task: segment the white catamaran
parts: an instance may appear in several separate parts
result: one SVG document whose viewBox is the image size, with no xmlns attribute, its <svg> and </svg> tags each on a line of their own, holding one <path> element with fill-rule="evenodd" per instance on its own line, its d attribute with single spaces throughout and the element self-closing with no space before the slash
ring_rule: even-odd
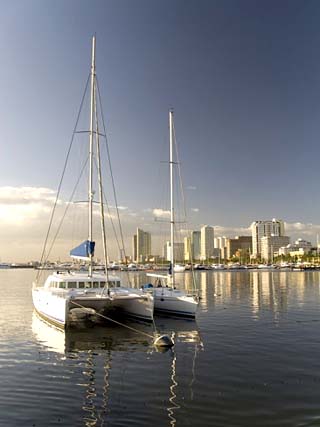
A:
<svg viewBox="0 0 320 427">
<path fill-rule="evenodd" d="M 173 168 L 175 163 L 174 158 L 174 135 L 173 112 L 171 109 L 169 112 L 169 127 L 170 133 L 169 137 L 170 145 L 170 156 L 169 160 L 170 170 L 170 267 L 167 275 L 153 274 L 154 273 L 147 274 L 147 276 L 156 278 L 155 287 L 147 287 L 151 285 L 145 287 L 148 291 L 152 290 L 154 297 L 154 307 L 155 311 L 177 316 L 195 317 L 198 304 L 198 296 L 194 293 L 189 293 L 181 289 L 177 289 L 177 285 L 175 277 L 174 242 L 174 228 L 175 224 L 174 209 L 174 193 L 173 188 L 174 172 Z"/>
<path fill-rule="evenodd" d="M 106 237 L 104 219 L 104 206 L 100 160 L 100 151 L 97 106 L 97 91 L 95 60 L 95 37 L 92 39 L 92 57 L 90 77 L 91 85 L 90 119 L 89 142 L 89 172 L 88 195 L 88 239 L 69 253 L 73 258 L 88 260 L 88 272 L 66 271 L 60 272 L 58 271 L 48 276 L 44 284 L 40 284 L 39 273 L 36 281 L 33 285 L 32 293 L 33 303 L 37 313 L 48 321 L 62 328 L 66 328 L 70 325 L 84 320 L 95 321 L 99 316 L 110 312 L 114 312 L 149 321 L 153 320 L 154 301 L 153 296 L 138 289 L 121 286 L 120 279 L 108 273 L 107 264 Z M 93 184 L 93 160 L 95 150 L 98 169 L 98 182 L 100 203 L 100 217 L 105 266 L 105 273 L 97 273 L 93 271 L 93 261 L 95 245 L 93 238 L 93 197 L 94 193 Z M 54 206 L 51 218 L 53 218 Z"/>
</svg>

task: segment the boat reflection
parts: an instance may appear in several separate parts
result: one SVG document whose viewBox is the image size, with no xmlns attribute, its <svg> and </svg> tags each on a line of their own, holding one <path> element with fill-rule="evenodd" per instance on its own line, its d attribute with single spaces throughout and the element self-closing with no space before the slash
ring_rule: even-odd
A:
<svg viewBox="0 0 320 427">
<path fill-rule="evenodd" d="M 126 321 L 123 326 L 111 324 L 104 324 L 90 328 L 78 328 L 63 330 L 57 328 L 49 324 L 42 319 L 34 311 L 32 322 L 32 331 L 38 342 L 50 351 L 62 354 L 70 352 L 91 350 L 138 351 L 167 351 L 169 347 L 153 347 L 153 340 L 148 336 L 152 336 L 154 332 L 152 325 L 142 323 Z M 158 317 L 155 322 L 156 332 L 159 334 L 166 334 L 174 338 L 174 342 L 202 344 L 195 320 L 181 319 L 175 319 L 163 317 Z"/>
<path fill-rule="evenodd" d="M 197 354 L 203 347 L 197 324 L 194 320 L 176 319 L 161 317 L 156 318 L 156 327 L 158 334 L 169 334 L 175 343 L 173 348 L 160 349 L 153 346 L 153 340 L 118 325 L 107 324 L 88 329 L 60 330 L 45 322 L 34 313 L 32 323 L 32 331 L 38 343 L 48 352 L 55 352 L 63 365 L 67 364 L 76 373 L 75 367 L 81 366 L 81 376 L 76 379 L 76 384 L 81 385 L 84 391 L 83 399 L 81 405 L 82 419 L 85 426 L 100 426 L 108 422 L 118 402 L 110 397 L 117 394 L 122 386 L 121 372 L 126 368 L 126 383 L 128 387 L 133 384 L 139 389 L 139 384 L 144 374 L 144 364 L 150 358 L 161 361 L 158 374 L 161 378 L 158 386 L 167 402 L 165 406 L 166 415 L 159 413 L 159 417 L 167 417 L 170 426 L 176 425 L 180 408 L 187 391 L 193 400 L 193 385 L 195 381 L 195 369 Z M 133 322 L 130 326 L 152 335 L 152 326 Z M 132 380 L 130 369 L 127 371 L 127 365 L 129 358 L 134 365 L 137 372 Z M 122 391 L 123 404 L 128 399 L 128 395 Z M 139 392 L 143 395 L 146 382 Z M 57 360 L 55 356 L 54 365 Z M 142 355 L 147 352 L 147 356 Z"/>
<path fill-rule="evenodd" d="M 113 351 L 147 351 L 152 340 L 142 333 L 152 334 L 152 326 L 128 321 L 124 324 L 132 326 L 139 332 L 135 332 L 127 328 L 112 324 L 95 326 L 94 328 L 77 328 L 65 330 L 58 329 L 47 323 L 34 312 L 32 322 L 32 331 L 38 342 L 49 351 L 59 353 L 68 357 L 68 353 L 72 352 L 96 350 Z"/>
</svg>

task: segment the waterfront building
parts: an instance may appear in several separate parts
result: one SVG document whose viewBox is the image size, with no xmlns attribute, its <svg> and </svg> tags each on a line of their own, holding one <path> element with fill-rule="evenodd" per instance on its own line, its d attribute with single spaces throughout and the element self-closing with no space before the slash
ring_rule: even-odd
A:
<svg viewBox="0 0 320 427">
<path fill-rule="evenodd" d="M 184 237 L 184 260 L 190 262 L 192 259 L 192 253 L 191 242 L 191 238 L 189 237 Z"/>
<path fill-rule="evenodd" d="M 184 261 L 184 243 L 176 242 L 174 244 L 174 259 L 176 262 L 180 262 Z M 170 241 L 167 241 L 165 245 L 164 246 L 164 258 L 166 261 L 170 261 L 171 257 L 171 246 Z"/>
<path fill-rule="evenodd" d="M 252 254 L 253 258 L 257 258 L 261 256 L 261 238 L 263 237 L 280 236 L 278 237 L 284 236 L 285 232 L 284 231 L 284 223 L 282 220 L 272 219 L 273 220 L 260 221 L 256 221 L 252 223 L 250 227 L 252 234 Z"/>
<path fill-rule="evenodd" d="M 236 255 L 237 252 L 248 255 L 251 254 L 252 250 L 252 237 L 250 236 L 235 236 L 237 237 L 233 238 L 226 239 L 226 257 L 229 259 Z"/>
<path fill-rule="evenodd" d="M 135 261 L 137 261 L 138 257 L 137 256 L 137 235 L 135 234 L 132 239 L 132 255 L 133 253 L 132 259 Z"/>
<path fill-rule="evenodd" d="M 283 245 L 283 246 L 279 248 L 279 255 L 289 255 L 293 257 L 294 256 L 302 256 L 308 254 L 313 251 L 312 250 L 312 246 L 311 242 L 309 242 L 303 239 L 299 238 L 292 244 Z"/>
<path fill-rule="evenodd" d="M 213 257 L 214 251 L 213 252 L 214 246 L 214 231 L 213 227 L 206 225 L 201 228 L 201 251 L 200 258 L 203 260 L 208 260 Z"/>
<path fill-rule="evenodd" d="M 217 248 L 221 249 L 225 247 L 226 247 L 227 237 L 223 236 L 218 236 L 220 237 L 215 237 L 214 240 L 214 247 Z"/>
<path fill-rule="evenodd" d="M 284 246 L 289 245 L 290 239 L 288 236 L 265 236 L 261 237 L 261 258 L 266 262 L 273 262 L 274 256 L 279 254 L 279 249 Z"/>
<path fill-rule="evenodd" d="M 227 237 L 223 236 L 219 236 L 219 237 L 214 238 L 214 248 L 218 250 L 219 251 L 218 255 L 218 259 L 220 256 L 220 260 L 225 259 L 227 259 Z"/>
<path fill-rule="evenodd" d="M 135 262 L 145 262 L 151 254 L 151 234 L 148 232 L 144 231 L 141 229 L 137 228 L 137 233 L 133 237 L 133 257 Z"/>
<path fill-rule="evenodd" d="M 201 232 L 199 231 L 193 231 L 191 235 L 191 240 L 192 254 L 193 260 L 199 260 L 201 256 Z"/>
<path fill-rule="evenodd" d="M 199 231 L 192 231 L 190 237 L 185 237 L 184 240 L 184 258 L 186 261 L 190 261 L 199 260 L 201 256 L 201 232 Z"/>
</svg>

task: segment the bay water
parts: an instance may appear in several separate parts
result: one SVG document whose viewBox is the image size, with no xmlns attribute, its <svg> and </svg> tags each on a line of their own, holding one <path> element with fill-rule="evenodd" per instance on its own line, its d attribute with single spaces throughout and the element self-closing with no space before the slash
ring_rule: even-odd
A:
<svg viewBox="0 0 320 427">
<path fill-rule="evenodd" d="M 320 426 L 320 272 L 270 271 L 205 271 L 196 273 L 201 299 L 196 321 L 156 317 L 155 325 L 158 332 L 169 334 L 174 339 L 175 347 L 166 351 L 158 351 L 147 336 L 114 324 L 62 332 L 46 324 L 34 314 L 31 295 L 32 282 L 35 277 L 35 270 L 12 269 L 0 271 L 0 426 L 193 426 L 241 427 L 256 426 Z M 126 321 L 127 325 L 151 335 L 155 327 L 143 323 Z M 145 272 L 130 273 L 130 279 L 138 286 L 146 281 Z M 191 287 L 191 273 L 178 274 L 179 281 L 187 287 Z"/>
</svg>

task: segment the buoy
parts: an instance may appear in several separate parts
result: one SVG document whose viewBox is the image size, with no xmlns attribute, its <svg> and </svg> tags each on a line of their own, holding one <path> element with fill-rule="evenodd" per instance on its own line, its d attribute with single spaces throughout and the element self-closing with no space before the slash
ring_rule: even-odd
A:
<svg viewBox="0 0 320 427">
<path fill-rule="evenodd" d="M 171 338 L 167 335 L 159 335 L 154 341 L 154 345 L 158 347 L 172 347 L 174 344 Z"/>
</svg>

